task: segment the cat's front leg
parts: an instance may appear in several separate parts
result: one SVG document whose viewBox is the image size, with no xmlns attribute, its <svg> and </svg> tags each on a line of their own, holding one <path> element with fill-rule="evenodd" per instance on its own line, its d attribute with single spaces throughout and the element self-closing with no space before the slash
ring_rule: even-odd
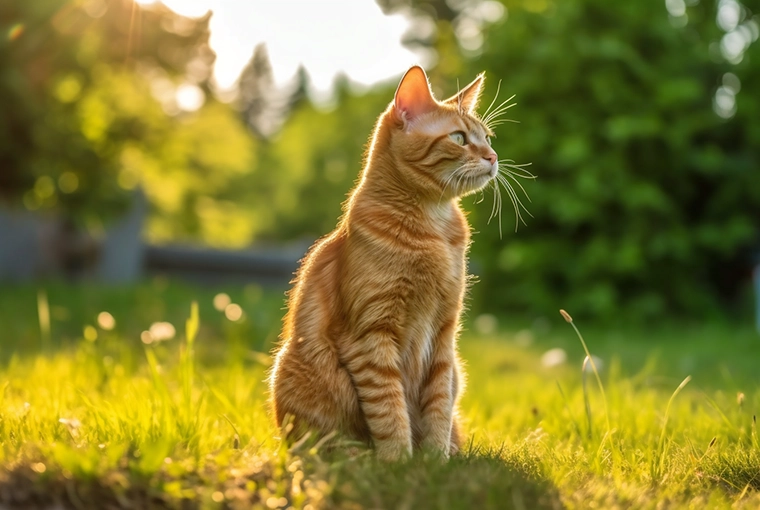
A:
<svg viewBox="0 0 760 510">
<path fill-rule="evenodd" d="M 379 459 L 386 461 L 395 461 L 412 455 L 412 435 L 400 364 L 397 341 L 387 327 L 378 327 L 376 330 L 365 335 L 354 345 L 346 361 L 346 365 L 355 384 L 361 408 L 365 418 Z"/>
<path fill-rule="evenodd" d="M 455 365 L 457 361 L 453 346 L 455 331 L 454 324 L 443 328 L 434 342 L 432 360 L 422 389 L 419 403 L 422 425 L 423 438 L 421 443 L 422 449 L 440 452 L 445 458 L 451 453 L 453 416 L 458 384 Z"/>
</svg>

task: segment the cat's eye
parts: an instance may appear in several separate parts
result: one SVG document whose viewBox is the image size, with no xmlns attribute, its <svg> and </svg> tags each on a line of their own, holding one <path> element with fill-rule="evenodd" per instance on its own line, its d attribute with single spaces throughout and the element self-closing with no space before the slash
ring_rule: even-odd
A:
<svg viewBox="0 0 760 510">
<path fill-rule="evenodd" d="M 466 145 L 467 142 L 466 137 L 464 132 L 460 131 L 457 131 L 450 134 L 451 139 L 459 145 L 462 146 Z"/>
</svg>

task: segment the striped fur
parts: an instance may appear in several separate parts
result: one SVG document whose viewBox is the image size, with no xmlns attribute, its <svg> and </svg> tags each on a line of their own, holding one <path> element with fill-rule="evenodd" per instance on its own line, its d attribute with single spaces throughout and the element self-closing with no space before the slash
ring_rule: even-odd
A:
<svg viewBox="0 0 760 510">
<path fill-rule="evenodd" d="M 412 455 L 415 446 L 437 451 L 446 456 L 458 452 L 462 440 L 457 418 L 457 403 L 464 383 L 456 343 L 467 280 L 465 260 L 471 233 L 458 201 L 460 196 L 476 191 L 492 180 L 497 168 L 496 157 L 487 140 L 490 133 L 473 112 L 479 98 L 483 75 L 451 99 L 440 102 L 433 98 L 423 69 L 413 66 L 401 80 L 395 99 L 377 121 L 361 178 L 344 206 L 344 213 L 336 229 L 316 243 L 303 260 L 291 290 L 281 338 L 270 377 L 272 403 L 278 427 L 292 417 L 296 431 L 315 429 L 321 433 L 336 431 L 373 445 L 380 459 L 393 460 Z M 460 146 L 450 133 L 463 131 L 469 143 Z"/>
</svg>

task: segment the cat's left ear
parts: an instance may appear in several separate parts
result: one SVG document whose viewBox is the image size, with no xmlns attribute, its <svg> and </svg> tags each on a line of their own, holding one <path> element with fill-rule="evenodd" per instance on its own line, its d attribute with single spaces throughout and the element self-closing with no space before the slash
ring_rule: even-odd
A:
<svg viewBox="0 0 760 510">
<path fill-rule="evenodd" d="M 481 72 L 474 80 L 457 94 L 446 100 L 445 103 L 458 106 L 463 111 L 467 113 L 472 113 L 476 108 L 479 102 L 482 91 L 485 78 L 485 73 Z"/>
<path fill-rule="evenodd" d="M 437 104 L 431 92 L 427 77 L 423 69 L 419 66 L 412 66 L 405 74 L 401 80 L 397 89 L 394 100 L 394 108 L 397 118 L 405 123 L 410 122 L 421 115 L 430 112 L 436 108 Z"/>
</svg>

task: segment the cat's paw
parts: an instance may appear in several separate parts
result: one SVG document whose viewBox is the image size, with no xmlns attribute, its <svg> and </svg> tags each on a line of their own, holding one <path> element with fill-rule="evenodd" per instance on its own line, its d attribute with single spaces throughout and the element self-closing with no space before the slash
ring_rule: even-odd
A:
<svg viewBox="0 0 760 510">
<path fill-rule="evenodd" d="M 443 442 L 435 440 L 429 437 L 423 440 L 420 446 L 424 459 L 427 460 L 437 459 L 443 462 L 447 461 L 450 455 L 450 443 L 447 441 Z"/>
<path fill-rule="evenodd" d="M 386 440 L 384 441 L 377 441 L 375 444 L 376 454 L 378 459 L 384 462 L 404 462 L 412 457 L 412 448 L 411 441 Z"/>
</svg>

